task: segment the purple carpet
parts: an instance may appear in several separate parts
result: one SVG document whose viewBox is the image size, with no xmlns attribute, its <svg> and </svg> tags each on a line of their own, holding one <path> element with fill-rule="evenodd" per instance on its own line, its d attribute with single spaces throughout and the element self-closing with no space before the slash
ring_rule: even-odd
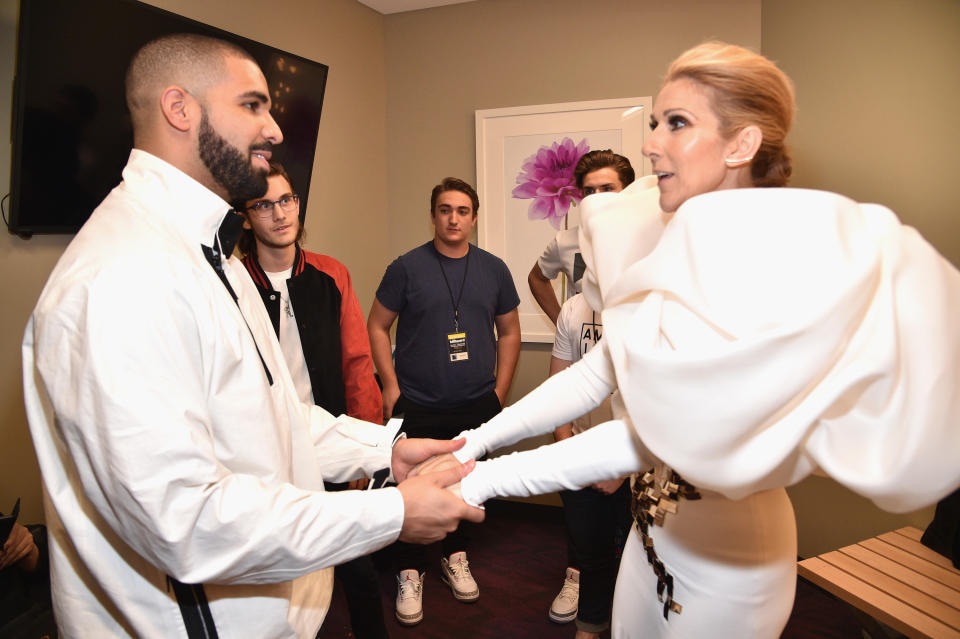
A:
<svg viewBox="0 0 960 639">
<path fill-rule="evenodd" d="M 435 543 L 430 549 L 431 562 L 424 582 L 424 621 L 413 627 L 400 626 L 393 615 L 396 587 L 388 548 L 376 553 L 375 560 L 380 576 L 381 593 L 388 630 L 392 639 L 573 639 L 575 624 L 558 625 L 549 621 L 547 615 L 550 604 L 562 585 L 566 561 L 566 543 L 560 508 L 507 501 L 495 500 L 487 503 L 487 519 L 483 524 L 473 527 L 471 548 L 469 552 L 470 567 L 479 585 L 481 596 L 476 603 L 464 604 L 455 600 L 439 577 L 440 546 Z M 861 639 L 858 622 L 847 605 L 803 580 L 798 578 L 797 595 L 792 616 L 782 637 L 791 639 Z M 317 639 L 340 639 L 352 637 L 344 597 L 338 585 L 335 591 L 332 608 Z"/>
</svg>

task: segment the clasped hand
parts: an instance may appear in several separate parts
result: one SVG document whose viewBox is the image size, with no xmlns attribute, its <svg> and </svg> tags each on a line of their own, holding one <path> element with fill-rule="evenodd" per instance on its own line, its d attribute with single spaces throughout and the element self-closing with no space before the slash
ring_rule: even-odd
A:
<svg viewBox="0 0 960 639">
<path fill-rule="evenodd" d="M 462 466 L 461 462 L 451 453 L 445 453 L 436 455 L 417 465 L 411 470 L 408 476 L 415 476 L 420 474 L 441 471 Z M 447 490 L 462 499 L 459 480 L 458 482 L 447 487 Z M 475 461 L 469 460 L 471 470 L 475 465 Z M 466 441 L 464 440 L 453 440 L 456 441 Z"/>
<path fill-rule="evenodd" d="M 467 505 L 460 497 L 458 489 L 460 480 L 474 468 L 475 462 L 471 460 L 462 465 L 451 453 L 465 445 L 465 440 L 401 439 L 394 445 L 392 464 L 394 477 L 399 483 L 398 487 L 404 500 L 404 519 L 399 539 L 409 543 L 431 543 L 439 540 L 456 529 L 462 519 L 478 523 L 484 519 L 484 510 Z"/>
</svg>

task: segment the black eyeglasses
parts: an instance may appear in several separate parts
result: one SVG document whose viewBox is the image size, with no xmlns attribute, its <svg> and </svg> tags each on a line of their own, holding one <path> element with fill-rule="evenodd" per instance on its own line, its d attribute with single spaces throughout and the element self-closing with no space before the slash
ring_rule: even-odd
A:
<svg viewBox="0 0 960 639">
<path fill-rule="evenodd" d="M 245 210 L 259 218 L 264 219 L 272 215 L 274 207 L 278 205 L 284 212 L 291 212 L 297 209 L 299 202 L 299 195 L 295 194 L 287 194 L 274 201 L 265 199 L 257 201 Z"/>
</svg>

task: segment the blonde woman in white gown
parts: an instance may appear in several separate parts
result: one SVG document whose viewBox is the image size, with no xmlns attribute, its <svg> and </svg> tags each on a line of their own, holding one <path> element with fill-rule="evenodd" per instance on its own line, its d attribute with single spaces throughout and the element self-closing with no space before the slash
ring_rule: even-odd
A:
<svg viewBox="0 0 960 639">
<path fill-rule="evenodd" d="M 783 188 L 791 172 L 784 141 L 795 111 L 791 81 L 768 59 L 736 46 L 707 42 L 674 61 L 656 101 L 644 151 L 655 172 L 619 194 L 599 194 L 584 200 L 581 246 L 589 269 L 583 287 L 592 307 L 603 309 L 604 338 L 582 361 L 549 380 L 479 429 L 468 432 L 458 459 L 474 458 L 526 437 L 547 432 L 594 407 L 614 390 L 615 420 L 559 443 L 483 462 L 459 486 L 464 499 L 477 505 L 494 496 L 521 496 L 579 487 L 640 471 L 637 522 L 628 541 L 617 582 L 612 623 L 612 637 L 778 637 L 788 619 L 795 590 L 796 526 L 785 487 L 818 470 L 890 510 L 904 511 L 932 503 L 959 485 L 960 416 L 960 274 L 914 231 L 881 206 L 859 204 L 833 193 Z"/>
</svg>

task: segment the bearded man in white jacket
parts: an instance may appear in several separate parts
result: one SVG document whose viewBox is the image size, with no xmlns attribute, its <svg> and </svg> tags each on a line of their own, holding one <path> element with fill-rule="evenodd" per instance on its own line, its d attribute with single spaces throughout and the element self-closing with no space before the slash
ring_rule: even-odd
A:
<svg viewBox="0 0 960 639">
<path fill-rule="evenodd" d="M 329 607 L 333 566 L 397 541 L 433 542 L 455 528 L 461 519 L 480 521 L 483 515 L 445 490 L 471 467 L 407 478 L 411 467 L 430 455 L 458 448 L 456 443 L 394 439 L 394 430 L 300 403 L 267 313 L 242 265 L 229 263 L 231 213 L 227 202 L 263 196 L 272 146 L 283 138 L 270 113 L 269 89 L 260 69 L 248 53 L 229 43 L 197 35 L 173 35 L 148 43 L 134 57 L 127 75 L 127 99 L 134 126 L 134 146 L 120 184 L 104 200 L 65 251 L 49 279 L 27 327 L 23 347 L 26 409 L 44 481 L 56 617 L 63 636 L 314 637 Z M 390 472 L 398 488 L 330 494 L 323 492 L 323 480 L 340 481 Z"/>
</svg>

